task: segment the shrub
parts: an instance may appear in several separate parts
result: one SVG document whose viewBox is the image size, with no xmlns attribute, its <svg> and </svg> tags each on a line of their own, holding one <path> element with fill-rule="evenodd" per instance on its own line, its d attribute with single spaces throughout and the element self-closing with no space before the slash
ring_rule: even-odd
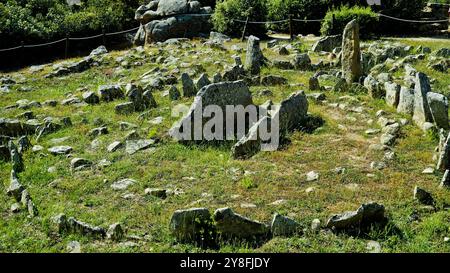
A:
<svg viewBox="0 0 450 273">
<path fill-rule="evenodd" d="M 370 36 L 379 31 L 378 20 L 379 20 L 377 14 L 372 11 L 369 7 L 362 7 L 356 6 L 352 7 L 346 6 L 342 6 L 338 9 L 332 10 L 327 13 L 322 24 L 321 31 L 322 35 L 331 35 L 342 34 L 345 27 L 350 21 L 356 19 L 360 26 L 360 35 L 364 38 L 370 37 Z M 333 14 L 334 16 L 334 23 L 333 20 Z"/>
<path fill-rule="evenodd" d="M 282 20 L 288 18 L 289 14 L 294 18 L 299 19 L 322 19 L 328 10 L 334 7 L 338 7 L 344 4 L 355 5 L 366 1 L 356 0 L 317 0 L 313 1 L 309 0 L 271 0 L 268 4 L 268 16 L 269 20 L 274 21 Z M 305 22 L 293 21 L 293 32 L 305 34 L 312 33 L 318 33 L 321 26 L 320 22 Z M 269 29 L 279 32 L 288 32 L 289 28 L 289 22 L 284 23 L 269 24 Z"/>
<path fill-rule="evenodd" d="M 75 36 L 83 36 L 101 33 L 103 28 L 107 31 L 118 31 L 126 28 L 130 28 L 138 24 L 134 19 L 134 12 L 136 8 L 147 0 L 89 0 L 83 1 L 80 7 L 77 6 L 69 7 L 65 0 L 4 0 L 0 5 L 0 48 L 15 46 L 19 44 L 23 40 L 26 44 L 35 43 L 40 43 L 62 38 L 69 34 Z"/>
<path fill-rule="evenodd" d="M 238 37 L 242 34 L 244 23 L 235 21 L 232 19 L 237 19 L 245 21 L 248 14 L 250 21 L 265 21 L 267 17 L 266 0 L 222 0 L 217 2 L 215 11 L 212 17 L 212 22 L 215 30 L 217 31 L 231 36 Z M 246 33 L 260 37 L 265 36 L 266 32 L 266 28 L 264 24 L 249 24 Z"/>
<path fill-rule="evenodd" d="M 387 15 L 399 18 L 408 19 L 415 19 L 423 17 L 422 12 L 428 1 L 424 0 L 383 0 L 380 7 L 374 6 L 373 9 L 377 12 Z M 410 33 L 417 32 L 418 24 L 411 23 L 407 22 L 395 21 L 391 19 L 383 17 L 380 17 L 380 30 L 385 34 L 389 34 Z M 395 27 L 391 26 L 395 25 Z"/>
</svg>

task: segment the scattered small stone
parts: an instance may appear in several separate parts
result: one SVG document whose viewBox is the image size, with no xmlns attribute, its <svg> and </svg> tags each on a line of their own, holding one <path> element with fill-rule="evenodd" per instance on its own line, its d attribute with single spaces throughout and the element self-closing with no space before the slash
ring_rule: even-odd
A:
<svg viewBox="0 0 450 273">
<path fill-rule="evenodd" d="M 79 242 L 77 241 L 70 241 L 67 246 L 66 248 L 69 253 L 81 253 L 81 246 Z"/>
<path fill-rule="evenodd" d="M 126 152 L 131 155 L 135 154 L 136 152 L 144 150 L 149 148 L 155 144 L 155 140 L 151 139 L 147 140 L 127 140 L 126 143 Z"/>
<path fill-rule="evenodd" d="M 116 223 L 111 225 L 110 225 L 107 232 L 106 233 L 106 237 L 111 240 L 114 241 L 119 241 L 123 239 L 124 237 L 124 233 L 125 233 L 120 223 Z"/>
<path fill-rule="evenodd" d="M 66 155 L 72 152 L 73 148 L 69 146 L 54 146 L 56 147 L 49 148 L 48 151 L 53 155 Z"/>
<path fill-rule="evenodd" d="M 128 188 L 128 187 L 137 183 L 137 181 L 133 179 L 127 179 L 123 179 L 115 182 L 110 186 L 115 190 L 124 190 Z"/>
<path fill-rule="evenodd" d="M 167 198 L 167 191 L 164 189 L 152 188 L 148 188 L 144 190 L 146 195 L 150 195 L 158 198 L 165 199 Z"/>
<path fill-rule="evenodd" d="M 13 213 L 19 213 L 21 209 L 21 205 L 18 203 L 13 203 L 15 204 L 11 205 L 10 211 Z"/>
<path fill-rule="evenodd" d="M 306 178 L 307 182 L 315 181 L 319 179 L 319 174 L 317 172 L 313 171 L 310 172 L 306 174 Z"/>
<path fill-rule="evenodd" d="M 414 190 L 414 199 L 418 201 L 422 204 L 432 206 L 436 203 L 435 202 L 431 194 L 423 189 L 422 189 L 417 186 L 416 186 Z"/>
<path fill-rule="evenodd" d="M 375 241 L 369 241 L 367 244 L 366 248 L 369 253 L 381 253 L 381 247 L 380 243 L 379 243 Z"/>
<path fill-rule="evenodd" d="M 424 169 L 422 173 L 423 174 L 434 174 L 435 170 L 433 169 L 435 168 L 429 167 L 425 169 Z"/>
<path fill-rule="evenodd" d="M 311 223 L 311 231 L 316 232 L 320 230 L 321 226 L 321 221 L 318 219 L 314 219 Z"/>
</svg>

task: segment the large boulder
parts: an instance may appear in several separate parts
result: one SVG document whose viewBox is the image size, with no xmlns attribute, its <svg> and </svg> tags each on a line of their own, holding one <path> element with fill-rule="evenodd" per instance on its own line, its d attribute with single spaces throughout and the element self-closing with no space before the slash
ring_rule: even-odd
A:
<svg viewBox="0 0 450 273">
<path fill-rule="evenodd" d="M 414 98 L 414 104 L 413 121 L 420 127 L 422 127 L 424 123 L 429 122 L 433 122 L 433 118 L 430 110 L 427 98 L 427 93 L 431 91 L 430 83 L 428 77 L 424 73 L 418 72 L 416 75 L 415 83 Z"/>
<path fill-rule="evenodd" d="M 187 38 L 202 35 L 207 36 L 211 29 L 209 18 L 213 10 L 209 7 L 202 7 L 198 1 L 182 0 L 162 0 L 160 1 L 152 1 L 147 5 L 139 7 L 135 15 L 136 20 L 140 21 L 144 25 L 144 31 L 141 31 L 136 34 L 135 41 L 139 42 L 145 33 L 147 42 L 155 42 L 164 41 L 173 38 Z"/>
<path fill-rule="evenodd" d="M 189 1 L 187 0 L 162 0 L 160 1 L 159 2 L 158 7 L 156 11 L 160 16 L 166 16 L 170 15 L 181 14 L 189 12 Z"/>
<path fill-rule="evenodd" d="M 362 75 L 361 58 L 360 46 L 359 31 L 359 23 L 355 20 L 353 20 L 347 24 L 344 30 L 342 42 L 342 70 L 343 76 L 349 84 L 357 82 Z"/>
<path fill-rule="evenodd" d="M 313 52 L 319 52 L 323 51 L 327 52 L 331 52 L 336 48 L 341 46 L 342 40 L 342 36 L 340 35 L 334 35 L 332 36 L 326 36 L 317 41 L 313 46 L 312 49 Z"/>
<path fill-rule="evenodd" d="M 219 107 L 224 115 L 223 124 L 223 132 L 226 132 L 225 118 L 227 115 L 227 106 L 236 106 L 245 108 L 250 105 L 253 105 L 252 97 L 249 89 L 244 81 L 236 81 L 234 82 L 224 82 L 211 84 L 202 88 L 197 94 L 187 114 L 169 130 L 169 134 L 174 138 L 180 141 L 184 140 L 189 141 L 193 140 L 198 141 L 204 140 L 203 132 L 199 131 L 203 129 L 204 125 L 212 118 L 203 117 L 204 109 L 209 106 L 214 107 Z M 237 118 L 235 114 L 233 114 L 235 122 Z"/>
</svg>

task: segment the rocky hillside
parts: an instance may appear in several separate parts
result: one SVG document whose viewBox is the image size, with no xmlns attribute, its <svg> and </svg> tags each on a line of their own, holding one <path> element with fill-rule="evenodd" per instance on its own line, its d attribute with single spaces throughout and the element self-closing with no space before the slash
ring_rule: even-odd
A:
<svg viewBox="0 0 450 273">
<path fill-rule="evenodd" d="M 450 41 L 434 39 L 386 39 L 359 43 L 357 26 L 349 25 L 344 34 L 344 48 L 341 36 L 320 39 L 312 36 L 300 36 L 292 41 L 281 39 L 262 41 L 252 36 L 244 43 L 213 32 L 209 39 L 176 39 L 123 51 L 108 52 L 104 47 L 97 48 L 88 57 L 29 68 L 9 74 L 0 74 L 0 178 L 0 252 L 176 252 L 195 251 L 279 252 L 449 252 L 450 222 L 448 182 L 449 154 L 447 97 L 450 93 L 450 78 L 448 74 Z M 234 141 L 196 142 L 178 142 L 171 133 L 182 117 L 171 114 L 181 104 L 196 110 L 195 94 L 216 105 L 221 102 L 246 103 L 272 110 L 262 119 L 274 119 L 278 114 L 284 129 L 277 151 L 260 151 L 261 140 L 249 141 L 247 136 Z"/>
</svg>

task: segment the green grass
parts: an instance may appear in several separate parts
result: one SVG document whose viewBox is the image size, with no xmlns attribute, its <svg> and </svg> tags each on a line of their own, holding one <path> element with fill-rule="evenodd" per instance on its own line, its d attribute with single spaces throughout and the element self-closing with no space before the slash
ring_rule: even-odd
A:
<svg viewBox="0 0 450 273">
<path fill-rule="evenodd" d="M 212 210 L 228 206 L 237 212 L 268 224 L 275 212 L 289 215 L 308 228 L 313 219 L 318 218 L 324 223 L 331 214 L 356 209 L 362 202 L 375 201 L 385 205 L 391 222 L 389 226 L 398 228 L 402 233 L 393 233 L 391 229 L 371 231 L 366 237 L 353 237 L 341 234 L 307 232 L 303 235 L 290 238 L 275 238 L 257 248 L 239 244 L 223 245 L 219 251 L 224 252 L 366 252 L 367 240 L 372 239 L 381 243 L 383 252 L 450 252 L 450 244 L 442 242 L 450 233 L 449 211 L 443 210 L 434 214 L 423 213 L 421 223 L 408 223 L 408 216 L 419 207 L 412 199 L 413 188 L 416 184 L 433 192 L 441 208 L 450 202 L 448 191 L 438 188 L 441 174 L 423 176 L 422 169 L 434 164 L 432 157 L 436 142 L 411 124 L 403 129 L 404 135 L 395 147 L 397 159 L 382 171 L 370 171 L 370 162 L 383 159 L 383 152 L 367 150 L 370 144 L 379 142 L 377 137 L 364 136 L 366 128 L 377 128 L 375 113 L 382 108 L 396 118 L 405 117 L 396 114 L 380 100 L 372 100 L 363 93 L 351 97 L 357 99 L 350 101 L 340 97 L 348 94 L 327 93 L 328 102 L 346 103 L 347 107 L 363 106 L 365 110 L 362 114 L 349 112 L 320 104 L 310 103 L 309 113 L 322 117 L 325 121 L 324 126 L 312 134 L 297 132 L 290 134 L 291 143 L 276 153 L 261 152 L 247 161 L 232 160 L 228 146 L 185 146 L 174 142 L 167 137 L 167 131 L 178 118 L 171 117 L 171 108 L 179 103 L 190 104 L 193 99 L 183 99 L 173 103 L 160 92 L 154 92 L 159 107 L 150 111 L 147 119 L 138 120 L 139 113 L 127 116 L 114 114 L 114 106 L 121 101 L 79 108 L 68 106 L 32 109 L 36 116 L 71 117 L 74 126 L 44 137 L 38 144 L 50 148 L 52 139 L 70 136 L 64 144 L 74 147 L 74 156 L 86 158 L 95 162 L 106 159 L 113 163 L 110 167 L 73 173 L 69 170 L 70 159 L 64 157 L 44 156 L 28 151 L 24 155 L 26 170 L 20 174 L 20 180 L 29 191 L 39 211 L 39 217 L 28 218 L 25 212 L 13 215 L 9 210 L 14 200 L 0 193 L 0 252 L 65 252 L 68 242 L 75 240 L 80 242 L 84 252 L 213 252 L 217 250 L 202 250 L 192 245 L 178 244 L 170 234 L 168 226 L 172 212 L 178 209 L 203 206 Z M 143 66 L 126 70 L 123 76 L 113 76 L 113 58 L 125 54 L 119 51 L 111 53 L 111 64 L 59 79 L 45 79 L 41 77 L 50 70 L 31 75 L 26 69 L 18 72 L 27 78 L 25 85 L 33 88 L 33 92 L 21 93 L 15 90 L 8 94 L 1 94 L 0 107 L 10 105 L 23 98 L 42 102 L 49 99 L 62 100 L 70 93 L 81 95 L 77 89 L 84 87 L 96 91 L 99 85 L 135 80 L 159 64 L 145 61 Z M 57 234 L 50 217 L 62 212 L 85 222 L 104 227 L 116 222 L 122 223 L 128 234 L 138 236 L 138 246 L 134 247 L 108 241 L 97 241 L 77 235 Z M 148 48 L 146 60 L 152 56 L 175 56 L 182 62 L 202 63 L 210 77 L 222 68 L 214 62 L 233 63 L 230 53 L 204 48 L 196 40 L 195 55 L 173 46 L 160 53 L 154 48 Z M 142 151 L 130 157 L 121 150 L 108 154 L 105 147 L 114 141 L 123 139 L 127 133 L 119 129 L 119 121 L 126 121 L 139 125 L 138 132 L 142 137 L 157 137 L 161 139 L 155 150 Z M 296 90 L 307 90 L 309 78 L 314 72 L 284 71 L 272 68 L 263 68 L 262 75 L 275 74 L 286 77 L 293 86 L 268 87 L 275 94 L 271 97 L 254 96 L 255 103 L 264 103 L 268 98 L 278 103 Z M 98 126 L 93 125 L 94 118 L 101 118 L 107 125 L 110 133 L 98 138 L 101 142 L 100 149 L 94 152 L 90 147 L 92 139 L 87 136 L 88 131 Z M 432 87 L 439 92 L 448 92 L 449 78 L 447 74 L 429 71 L 424 60 L 418 63 L 416 67 L 439 81 Z M 178 189 L 185 193 L 163 200 L 143 195 L 147 187 L 155 188 Z M 123 178 L 132 178 L 139 181 L 124 192 L 116 192 L 109 187 L 112 183 Z M 8 184 L 11 164 L 0 161 L 0 191 L 4 193 Z M 448 41 L 436 42 L 421 42 L 401 40 L 404 44 L 429 46 L 434 49 L 450 45 Z M 14 117 L 24 110 L 0 110 L 0 117 Z M 313 170 L 320 174 L 319 181 L 307 182 L 305 174 Z M 263 49 L 264 55 L 270 59 L 287 57 L 278 55 L 270 49 Z M 163 124 L 153 125 L 148 121 L 161 115 L 164 119 Z M 338 174 L 333 170 L 337 167 L 346 167 L 346 173 Z M 255 204 L 256 208 L 241 208 L 242 202 Z M 250 87 L 253 95 L 266 87 Z M 311 54 L 314 63 L 326 57 Z M 276 206 L 270 204 L 282 198 L 287 201 Z M 124 193 L 133 193 L 134 198 L 123 199 Z M 56 173 L 48 173 L 48 168 L 55 166 Z M 367 125 L 368 119 L 374 119 L 374 125 Z M 304 192 L 309 187 L 315 188 L 311 193 Z M 165 67 L 171 72 L 175 65 Z M 84 117 L 89 124 L 80 123 Z M 305 45 L 310 46 L 312 42 L 306 40 Z M 339 129 L 340 125 L 346 126 L 346 130 Z"/>
</svg>

